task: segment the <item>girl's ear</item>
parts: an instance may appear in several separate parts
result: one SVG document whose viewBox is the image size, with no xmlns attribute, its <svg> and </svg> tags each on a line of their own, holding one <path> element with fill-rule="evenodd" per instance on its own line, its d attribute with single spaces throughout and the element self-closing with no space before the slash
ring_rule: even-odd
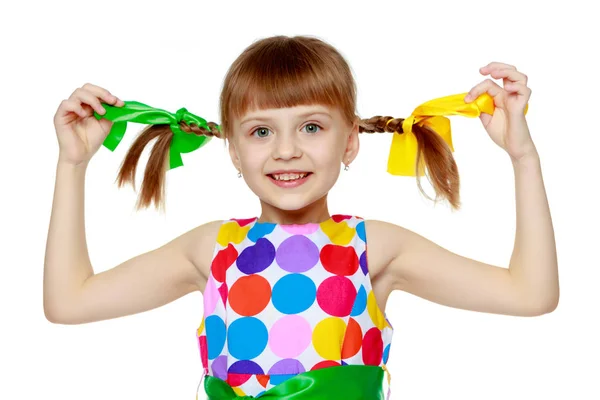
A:
<svg viewBox="0 0 600 400">
<path fill-rule="evenodd" d="M 241 170 L 241 163 L 233 140 L 228 140 L 228 148 L 231 160 L 236 169 L 239 171 Z"/>
<path fill-rule="evenodd" d="M 358 138 L 359 130 L 359 126 L 358 122 L 355 122 L 349 135 L 347 140 L 347 144 L 345 152 L 343 158 L 342 162 L 345 164 L 350 164 L 354 160 L 358 153 L 359 149 L 359 136 Z"/>
</svg>

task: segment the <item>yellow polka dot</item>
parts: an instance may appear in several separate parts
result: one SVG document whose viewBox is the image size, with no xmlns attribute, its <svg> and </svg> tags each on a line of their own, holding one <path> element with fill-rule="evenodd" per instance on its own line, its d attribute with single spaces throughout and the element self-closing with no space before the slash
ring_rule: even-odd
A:
<svg viewBox="0 0 600 400">
<path fill-rule="evenodd" d="M 246 237 L 248 232 L 250 228 L 250 224 L 243 227 L 240 227 L 238 223 L 234 221 L 223 224 L 220 229 L 217 237 L 217 241 L 221 246 L 225 247 L 230 243 L 234 243 L 239 244 Z"/>
<path fill-rule="evenodd" d="M 233 391 L 239 396 L 246 396 L 246 394 L 238 387 L 233 387 Z"/>
<path fill-rule="evenodd" d="M 368 312 L 374 325 L 379 329 L 383 329 L 386 324 L 386 321 L 384 315 L 381 311 L 375 299 L 375 293 L 371 290 L 368 296 L 367 302 L 367 306 Z"/>
<path fill-rule="evenodd" d="M 312 338 L 313 346 L 318 354 L 325 359 L 338 361 L 341 357 L 341 350 L 346 329 L 346 325 L 343 319 L 335 317 L 330 317 L 323 320 L 317 324 L 313 332 Z"/>
<path fill-rule="evenodd" d="M 356 233 L 356 229 L 348 226 L 347 222 L 343 221 L 336 223 L 332 218 L 326 221 L 321 223 L 320 227 L 333 243 L 337 245 L 348 245 Z"/>
<path fill-rule="evenodd" d="M 202 317 L 202 320 L 200 325 L 198 329 L 197 330 L 197 336 L 199 336 L 203 333 L 205 321 L 204 317 Z"/>
</svg>

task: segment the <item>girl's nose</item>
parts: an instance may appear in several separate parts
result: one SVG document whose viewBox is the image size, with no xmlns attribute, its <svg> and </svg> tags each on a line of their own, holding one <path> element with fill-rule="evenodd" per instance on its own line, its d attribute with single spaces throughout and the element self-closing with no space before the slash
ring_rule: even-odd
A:
<svg viewBox="0 0 600 400">
<path fill-rule="evenodd" d="M 295 157 L 299 157 L 302 153 L 300 148 L 294 135 L 283 134 L 278 136 L 275 141 L 275 145 L 273 151 L 273 157 L 277 159 L 290 159 Z"/>
</svg>

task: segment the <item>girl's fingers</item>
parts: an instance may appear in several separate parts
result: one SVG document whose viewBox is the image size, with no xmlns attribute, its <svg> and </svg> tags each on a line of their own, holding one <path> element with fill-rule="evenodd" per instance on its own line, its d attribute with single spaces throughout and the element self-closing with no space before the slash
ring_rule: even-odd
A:
<svg viewBox="0 0 600 400">
<path fill-rule="evenodd" d="M 503 68 L 499 69 L 491 70 L 490 75 L 496 79 L 503 78 L 513 82 L 524 83 L 522 84 L 527 84 L 527 77 L 525 74 L 521 73 L 514 69 L 508 68 Z"/>
<path fill-rule="evenodd" d="M 489 72 L 489 71 L 500 68 L 500 69 L 507 68 L 511 69 L 516 70 L 516 67 L 512 65 L 504 63 L 496 62 L 490 62 L 489 64 L 479 69 L 484 74 L 490 73 Z"/>
<path fill-rule="evenodd" d="M 61 104 L 61 108 L 66 112 L 72 112 L 84 118 L 88 116 L 86 112 L 83 108 L 80 102 L 74 99 L 70 99 L 66 100 L 63 100 Z"/>
<path fill-rule="evenodd" d="M 468 101 L 475 99 L 482 94 L 486 92 L 493 97 L 497 96 L 503 90 L 500 86 L 490 79 L 487 79 L 472 88 L 465 97 L 465 100 Z"/>
<path fill-rule="evenodd" d="M 118 98 L 110 93 L 109 91 L 99 86 L 88 83 L 83 85 L 82 89 L 87 90 L 95 95 L 106 103 L 111 105 L 115 105 L 118 101 Z"/>
<path fill-rule="evenodd" d="M 531 93 L 531 89 L 525 85 L 521 83 L 510 82 L 505 85 L 505 89 L 509 92 L 513 93 L 517 93 L 521 95 L 527 96 Z"/>
<path fill-rule="evenodd" d="M 72 98 L 75 99 L 92 107 L 98 114 L 103 115 L 105 114 L 105 110 L 102 105 L 99 99 L 95 94 L 88 90 L 83 88 L 79 88 L 74 91 Z"/>
</svg>

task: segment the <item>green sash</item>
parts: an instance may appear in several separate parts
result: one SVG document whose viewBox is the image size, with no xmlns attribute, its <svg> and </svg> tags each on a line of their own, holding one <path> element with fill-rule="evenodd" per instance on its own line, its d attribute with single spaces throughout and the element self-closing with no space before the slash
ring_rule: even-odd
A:
<svg viewBox="0 0 600 400">
<path fill-rule="evenodd" d="M 298 374 L 267 390 L 256 398 L 263 400 L 376 400 L 384 400 L 383 386 L 382 385 L 384 370 L 381 366 L 352 365 L 343 365 L 323 368 Z M 238 396 L 230 385 L 221 379 L 210 375 L 206 375 L 204 385 L 208 400 L 229 400 L 254 399 L 254 396 Z"/>
</svg>

